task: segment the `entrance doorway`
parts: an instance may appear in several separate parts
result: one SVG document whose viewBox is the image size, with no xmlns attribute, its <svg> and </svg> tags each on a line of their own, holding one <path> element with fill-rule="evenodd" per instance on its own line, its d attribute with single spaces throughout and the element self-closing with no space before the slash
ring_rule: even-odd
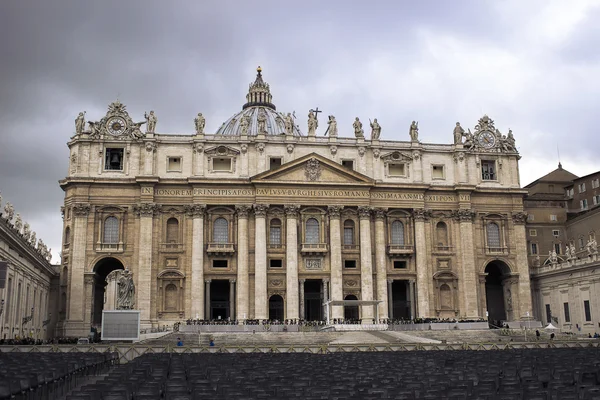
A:
<svg viewBox="0 0 600 400">
<path fill-rule="evenodd" d="M 393 302 L 392 307 L 392 317 L 395 319 L 407 319 L 407 320 L 411 318 L 411 307 L 410 300 L 408 297 L 408 291 L 407 289 L 408 281 L 404 280 L 394 280 L 392 283 L 392 298 Z"/>
<path fill-rule="evenodd" d="M 322 282 L 319 278 L 319 280 L 306 280 L 304 286 L 305 312 L 304 319 L 308 321 L 319 321 L 323 319 L 322 310 L 323 312 L 323 305 Z"/>
<path fill-rule="evenodd" d="M 488 314 L 488 321 L 497 326 L 501 326 L 502 322 L 507 320 L 504 295 L 503 280 L 510 275 L 510 269 L 505 263 L 496 260 L 490 263 L 486 266 L 485 271 L 487 274 L 485 283 L 487 308 Z"/>
<path fill-rule="evenodd" d="M 230 316 L 230 285 L 228 280 L 212 280 L 210 286 L 210 320 L 227 320 Z"/>
<path fill-rule="evenodd" d="M 344 306 L 344 316 L 345 320 L 350 321 L 358 321 L 359 319 L 359 307 L 357 306 Z M 354 295 L 348 295 L 343 299 L 346 300 L 358 300 L 358 298 Z"/>
<path fill-rule="evenodd" d="M 110 257 L 102 259 L 95 264 L 94 271 L 95 272 L 94 279 L 93 304 L 91 323 L 99 328 L 102 323 L 102 313 L 104 305 L 105 291 L 107 283 L 106 278 L 108 274 L 115 270 L 123 270 L 124 266 L 118 259 Z"/>
<path fill-rule="evenodd" d="M 272 295 L 269 299 L 269 320 L 275 320 L 284 321 L 284 303 L 283 298 L 279 295 Z"/>
</svg>

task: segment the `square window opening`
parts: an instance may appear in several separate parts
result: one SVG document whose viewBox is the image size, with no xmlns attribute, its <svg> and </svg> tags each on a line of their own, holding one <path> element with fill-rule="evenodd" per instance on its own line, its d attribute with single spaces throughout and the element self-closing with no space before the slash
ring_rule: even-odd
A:
<svg viewBox="0 0 600 400">
<path fill-rule="evenodd" d="M 435 179 L 444 179 L 444 166 L 442 165 L 433 165 L 432 168 L 432 178 Z"/>
<path fill-rule="evenodd" d="M 407 262 L 405 261 L 394 261 L 393 264 L 394 269 L 406 269 L 407 267 Z"/>
<path fill-rule="evenodd" d="M 388 165 L 389 176 L 406 176 L 406 171 L 405 164 L 403 163 L 392 163 Z"/>
<path fill-rule="evenodd" d="M 168 171 L 175 171 L 180 172 L 181 170 L 182 161 L 181 157 L 168 157 L 167 168 Z"/>
<path fill-rule="evenodd" d="M 226 260 L 213 260 L 213 268 L 227 268 L 228 264 L 228 261 Z"/>
<path fill-rule="evenodd" d="M 354 161 L 352 160 L 342 160 L 342 166 L 351 170 L 353 170 Z"/>
<path fill-rule="evenodd" d="M 554 237 L 559 237 L 560 235 L 560 230 L 553 230 L 552 233 Z"/>
<path fill-rule="evenodd" d="M 270 259 L 270 268 L 282 268 L 282 259 Z"/>
<path fill-rule="evenodd" d="M 230 172 L 231 170 L 232 160 L 229 158 L 214 158 L 213 161 L 213 170 L 219 172 Z"/>
<path fill-rule="evenodd" d="M 105 155 L 105 170 L 110 170 L 123 171 L 123 162 L 124 148 L 107 148 Z"/>
<path fill-rule="evenodd" d="M 535 229 L 530 229 L 529 231 L 529 235 L 532 236 L 537 236 L 537 230 Z"/>
<path fill-rule="evenodd" d="M 483 160 L 481 162 L 482 176 L 482 180 L 496 180 L 497 178 L 496 172 L 495 161 L 487 161 Z"/>
<path fill-rule="evenodd" d="M 557 216 L 555 215 L 550 215 L 550 220 L 553 221 L 557 221 Z"/>
<path fill-rule="evenodd" d="M 270 159 L 270 170 L 276 169 L 282 165 L 282 158 L 280 157 L 273 157 L 271 158 Z"/>
<path fill-rule="evenodd" d="M 356 267 L 356 260 L 345 260 L 344 263 L 344 268 L 353 269 L 357 268 Z"/>
</svg>

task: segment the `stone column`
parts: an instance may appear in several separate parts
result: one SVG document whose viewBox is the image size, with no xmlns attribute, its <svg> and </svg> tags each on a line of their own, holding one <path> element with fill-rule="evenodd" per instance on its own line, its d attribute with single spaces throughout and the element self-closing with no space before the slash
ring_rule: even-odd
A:
<svg viewBox="0 0 600 400">
<path fill-rule="evenodd" d="M 417 300 L 416 302 L 417 297 L 416 292 L 416 283 L 413 279 L 409 280 L 410 283 L 411 293 L 410 299 L 411 303 L 410 308 L 411 306 L 411 318 L 413 321 L 416 317 L 417 313 L 416 309 L 417 305 Z"/>
<path fill-rule="evenodd" d="M 255 218 L 255 286 L 254 290 L 255 294 L 255 319 L 262 320 L 268 319 L 267 281 L 267 251 L 266 214 L 269 206 L 264 204 L 254 204 Z"/>
<path fill-rule="evenodd" d="M 392 289 L 393 279 L 387 279 L 387 303 L 389 312 L 388 314 L 388 318 L 392 319 L 394 318 L 393 309 L 393 293 Z"/>
<path fill-rule="evenodd" d="M 195 204 L 186 206 L 187 215 L 192 218 L 192 250 L 191 273 L 191 317 L 196 319 L 196 314 L 200 320 L 205 318 L 203 301 L 204 295 L 204 215 L 206 206 L 202 204 Z"/>
<path fill-rule="evenodd" d="M 84 325 L 90 327 L 93 322 L 94 307 L 95 287 L 95 272 L 84 272 L 85 294 L 86 301 L 85 304 L 84 321 Z"/>
<path fill-rule="evenodd" d="M 331 281 L 331 296 L 332 300 L 343 300 L 342 263 L 341 233 L 340 224 L 340 212 L 343 207 L 337 206 L 329 206 L 328 210 L 330 226 L 330 265 L 331 273 L 330 277 Z M 341 319 L 344 315 L 344 306 L 332 306 L 332 319 Z"/>
<path fill-rule="evenodd" d="M 373 286 L 371 233 L 370 224 L 371 226 L 371 208 L 362 206 L 357 209 L 358 210 L 360 221 L 360 250 L 361 272 L 361 300 L 369 301 L 373 299 Z M 373 306 L 369 305 L 367 306 L 362 306 L 362 318 L 361 323 L 368 324 L 373 324 Z"/>
<path fill-rule="evenodd" d="M 388 310 L 392 311 L 393 307 L 388 305 L 388 295 L 386 259 L 385 248 L 386 250 L 385 233 L 385 226 L 384 222 L 386 210 L 382 208 L 378 208 L 374 210 L 375 218 L 375 253 L 377 288 L 377 300 L 383 301 L 378 306 L 378 313 L 380 318 L 385 319 L 392 318 L 388 316 Z"/>
<path fill-rule="evenodd" d="M 206 321 L 211 319 L 210 298 L 210 289 L 211 279 L 207 279 L 206 281 L 205 279 L 205 317 Z"/>
<path fill-rule="evenodd" d="M 91 209 L 90 204 L 80 203 L 76 203 L 72 209 L 74 220 L 71 230 L 71 234 L 72 242 L 70 268 L 71 278 L 68 296 L 69 300 L 68 305 L 67 334 L 71 336 L 78 336 L 90 328 L 83 326 L 84 316 L 84 305 L 87 301 L 84 297 L 84 275 L 86 268 L 86 245 L 88 222 L 88 215 Z M 13 293 L 17 293 L 18 281 L 15 277 L 13 284 Z M 12 306 L 16 305 L 16 295 L 11 301 Z"/>
<path fill-rule="evenodd" d="M 428 218 L 428 211 L 423 209 L 416 209 L 413 211 L 413 215 L 415 226 L 415 248 L 417 276 L 418 300 L 418 317 L 430 317 L 430 303 L 429 282 L 432 278 L 429 273 L 427 263 L 427 245 L 425 233 L 425 222 Z"/>
<path fill-rule="evenodd" d="M 153 219 L 154 215 L 160 212 L 161 206 L 153 203 L 140 203 L 134 207 L 134 211 L 139 217 L 139 235 L 137 276 L 136 291 L 137 299 L 135 304 L 135 308 L 140 310 L 140 325 L 143 329 L 151 327 L 151 294 L 154 278 L 152 271 L 153 237 Z"/>
<path fill-rule="evenodd" d="M 299 205 L 287 205 L 284 207 L 286 215 L 286 288 L 287 302 L 286 319 L 299 319 L 298 289 L 298 251 L 297 222 Z"/>
<path fill-rule="evenodd" d="M 328 286 L 329 282 L 329 279 L 323 279 L 322 283 L 323 299 L 323 304 L 327 303 L 329 299 L 329 290 Z M 327 319 L 327 312 L 328 305 L 322 305 L 323 315 L 323 319 Z"/>
<path fill-rule="evenodd" d="M 486 287 L 486 281 L 487 273 L 480 273 L 478 279 L 478 291 L 479 301 L 480 315 L 487 320 L 488 317 L 486 313 L 487 311 Z"/>
<path fill-rule="evenodd" d="M 305 319 L 305 306 L 304 293 L 304 289 L 305 279 L 300 279 L 299 282 L 299 293 L 300 299 L 299 303 L 300 315 L 300 319 Z"/>
<path fill-rule="evenodd" d="M 237 297 L 237 320 L 241 322 L 249 318 L 249 282 L 248 259 L 248 215 L 251 207 L 247 205 L 237 205 L 236 210 L 238 219 L 237 246 L 237 280 L 238 284 Z"/>
<path fill-rule="evenodd" d="M 236 300 L 235 293 L 235 287 L 236 279 L 231 279 L 229 280 L 230 286 L 230 294 L 229 298 L 230 308 L 230 319 L 234 321 L 236 320 L 235 307 L 235 298 Z"/>
<path fill-rule="evenodd" d="M 525 223 L 527 219 L 527 214 L 523 212 L 517 212 L 512 215 L 513 223 L 516 258 L 516 267 L 519 275 L 518 288 L 518 294 L 513 292 L 513 296 L 517 297 L 518 309 L 515 309 L 515 318 L 521 317 L 521 319 L 528 318 L 527 313 L 533 316 L 531 291 L 528 262 L 527 257 L 527 243 L 526 238 Z"/>
<path fill-rule="evenodd" d="M 465 317 L 474 319 L 479 317 L 477 291 L 472 289 L 477 286 L 477 275 L 475 269 L 475 256 L 473 232 L 473 219 L 476 213 L 469 209 L 460 209 L 455 214 L 455 219 L 459 222 L 461 258 L 461 269 L 462 275 L 460 276 L 461 286 L 461 290 L 463 297 L 462 303 L 464 307 L 461 311 L 461 315 Z"/>
<path fill-rule="evenodd" d="M 117 282 L 121 272 L 121 270 L 114 270 L 107 275 L 106 280 L 107 284 L 105 287 L 105 299 L 106 299 L 103 310 L 117 310 L 117 292 L 118 294 L 117 286 Z"/>
</svg>

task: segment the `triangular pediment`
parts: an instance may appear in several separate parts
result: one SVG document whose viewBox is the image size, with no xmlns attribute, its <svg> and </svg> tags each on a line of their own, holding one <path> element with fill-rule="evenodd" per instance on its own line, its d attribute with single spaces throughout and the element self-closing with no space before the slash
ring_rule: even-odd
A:
<svg viewBox="0 0 600 400">
<path fill-rule="evenodd" d="M 266 171 L 251 178 L 252 183 L 320 184 L 347 185 L 370 185 L 374 184 L 374 180 L 367 176 L 345 167 L 333 161 L 315 153 L 311 153 L 298 159 L 294 160 L 279 167 L 273 170 Z"/>
</svg>

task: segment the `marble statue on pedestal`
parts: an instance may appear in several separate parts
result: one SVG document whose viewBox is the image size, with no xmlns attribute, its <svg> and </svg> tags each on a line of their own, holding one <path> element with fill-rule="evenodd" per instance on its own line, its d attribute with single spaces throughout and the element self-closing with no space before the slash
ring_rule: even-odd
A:
<svg viewBox="0 0 600 400">
<path fill-rule="evenodd" d="M 287 114 L 284 119 L 284 121 L 285 131 L 287 135 L 293 135 L 293 131 L 294 123 L 291 113 L 287 113 Z"/>
<path fill-rule="evenodd" d="M 203 134 L 204 134 L 205 122 L 205 117 L 201 114 L 203 113 L 198 113 L 197 117 L 194 119 L 196 132 L 198 135 Z"/>
<path fill-rule="evenodd" d="M 266 134 L 267 132 L 266 126 L 267 116 L 265 110 L 261 108 L 258 113 L 257 119 L 258 127 L 258 134 Z"/>
<path fill-rule="evenodd" d="M 150 133 L 154 133 L 157 121 L 157 118 L 153 111 L 149 111 L 151 112 L 149 114 L 145 113 L 144 116 L 146 119 L 146 124 L 147 132 Z"/>
<path fill-rule="evenodd" d="M 15 228 L 20 235 L 22 227 L 23 226 L 22 219 L 19 213 L 17 213 L 16 216 L 14 224 L 14 225 Z"/>
<path fill-rule="evenodd" d="M 131 271 L 129 269 L 125 269 L 120 275 L 117 282 L 118 291 L 117 298 L 117 309 L 122 310 L 133 309 L 135 302 L 135 288 Z"/>
<path fill-rule="evenodd" d="M 465 137 L 465 132 L 463 128 L 461 127 L 460 122 L 456 122 L 456 125 L 453 132 L 454 138 L 454 144 L 462 144 L 462 139 L 464 135 Z"/>
<path fill-rule="evenodd" d="M 32 245 L 35 249 L 36 244 L 36 240 L 37 240 L 36 236 L 36 232 L 34 231 L 33 231 L 30 236 L 29 241 L 30 245 Z"/>
<path fill-rule="evenodd" d="M 355 136 L 357 138 L 363 138 L 364 136 L 364 131 L 362 128 L 362 121 L 361 123 L 358 117 L 356 117 L 354 122 L 353 125 Z"/>
<path fill-rule="evenodd" d="M 308 136 L 315 136 L 316 134 L 316 130 L 318 127 L 318 122 L 317 117 L 314 111 L 310 109 L 308 116 Z"/>
<path fill-rule="evenodd" d="M 250 124 L 250 117 L 247 115 L 245 115 L 241 117 L 240 124 L 241 135 L 247 135 L 248 133 L 249 128 Z"/>
<path fill-rule="evenodd" d="M 75 129 L 77 134 L 82 134 L 84 130 L 85 126 L 85 116 L 84 118 L 85 110 L 84 112 L 80 112 L 75 121 Z"/>
<path fill-rule="evenodd" d="M 572 243 L 569 245 L 572 259 L 575 260 L 577 259 L 576 253 L 576 249 L 573 243 Z"/>
<path fill-rule="evenodd" d="M 329 134 L 330 137 L 337 137 L 338 135 L 337 121 L 333 115 L 329 116 L 328 124 L 328 128 L 326 132 L 325 131 L 325 135 Z"/>
<path fill-rule="evenodd" d="M 418 122 L 414 121 L 412 121 L 409 132 L 410 137 L 412 142 L 418 142 Z"/>
<path fill-rule="evenodd" d="M 566 245 L 565 248 L 565 252 L 566 260 L 569 261 L 572 259 L 571 251 L 569 245 Z"/>
<path fill-rule="evenodd" d="M 587 243 L 586 246 L 587 252 L 588 250 L 588 255 L 598 254 L 597 253 L 597 243 L 595 239 L 596 238 L 590 238 Z"/>
<path fill-rule="evenodd" d="M 26 241 L 28 241 L 30 237 L 31 233 L 30 227 L 29 223 L 25 222 L 23 228 L 23 236 Z"/>
<path fill-rule="evenodd" d="M 8 202 L 5 204 L 4 211 L 4 218 L 10 223 L 12 220 L 14 216 L 14 208 L 10 202 Z"/>
<path fill-rule="evenodd" d="M 370 124 L 370 125 L 372 129 L 371 136 L 371 140 L 379 140 L 381 131 L 381 127 L 379 123 L 377 122 L 377 118 L 375 118 Z"/>
</svg>

